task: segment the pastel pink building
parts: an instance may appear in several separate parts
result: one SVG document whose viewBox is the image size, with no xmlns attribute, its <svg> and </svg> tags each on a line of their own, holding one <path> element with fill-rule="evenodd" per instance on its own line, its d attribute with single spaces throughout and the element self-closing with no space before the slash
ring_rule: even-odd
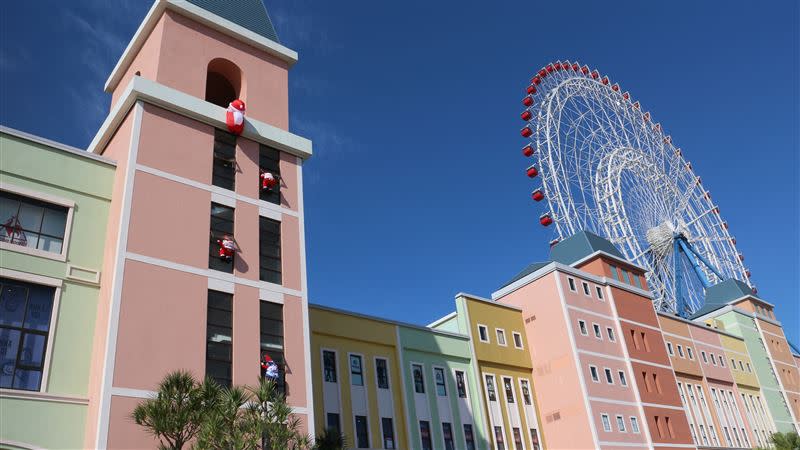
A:
<svg viewBox="0 0 800 450">
<path fill-rule="evenodd" d="M 88 149 L 116 161 L 117 169 L 107 235 L 91 376 L 89 411 L 86 424 L 86 448 L 153 448 L 156 441 L 128 417 L 137 403 L 154 391 L 158 383 L 170 370 L 187 369 L 199 378 L 209 375 L 223 384 L 255 385 L 261 375 L 259 361 L 267 355 L 281 367 L 279 383 L 310 435 L 314 434 L 309 352 L 302 179 L 302 161 L 311 156 L 311 142 L 289 132 L 288 73 L 298 54 L 278 43 L 270 19 L 260 0 L 229 2 L 198 0 L 159 0 L 153 5 L 104 86 L 112 96 L 111 111 Z M 239 137 L 227 131 L 226 106 L 237 97 L 246 103 L 245 128 Z M 236 249 L 230 258 L 220 251 L 220 241 L 234 240 Z M 262 184 L 265 173 L 279 181 L 275 187 Z"/>
</svg>

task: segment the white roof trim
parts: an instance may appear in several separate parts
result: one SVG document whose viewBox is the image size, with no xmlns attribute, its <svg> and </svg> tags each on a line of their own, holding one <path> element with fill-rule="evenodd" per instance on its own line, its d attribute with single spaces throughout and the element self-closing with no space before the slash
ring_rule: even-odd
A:
<svg viewBox="0 0 800 450">
<path fill-rule="evenodd" d="M 121 56 L 105 84 L 104 89 L 108 93 L 116 88 L 121 78 L 156 25 L 165 10 L 169 9 L 211 28 L 245 43 L 287 62 L 290 66 L 297 62 L 298 58 L 297 52 L 232 22 L 184 0 L 156 0 Z"/>
<path fill-rule="evenodd" d="M 457 316 L 457 313 L 458 312 L 454 311 L 432 322 L 425 327 L 431 328 L 434 328 L 442 323 L 451 319 L 452 318 Z"/>
<path fill-rule="evenodd" d="M 89 145 L 88 151 L 97 154 L 101 154 L 132 106 L 138 101 L 143 101 L 199 121 L 215 127 L 225 129 L 226 109 L 148 79 L 135 76 L 128 85 Z M 289 153 L 304 159 L 312 156 L 312 141 L 287 131 L 253 119 L 245 119 L 245 128 L 241 136 Z"/>
<path fill-rule="evenodd" d="M 116 162 L 103 156 L 97 155 L 84 150 L 34 135 L 8 127 L 0 125 L 0 133 L 2 133 L 42 145 L 58 150 L 64 151 L 82 157 L 90 159 L 107 164 L 112 166 L 116 166 Z"/>
<path fill-rule="evenodd" d="M 614 260 L 620 263 L 640 270 L 645 273 L 649 272 L 648 270 L 624 259 L 618 257 L 602 250 L 598 250 L 572 263 L 571 266 L 576 266 L 594 258 L 599 256 L 603 256 Z"/>
<path fill-rule="evenodd" d="M 485 298 L 475 295 L 463 292 L 459 292 L 456 296 L 456 299 L 462 297 L 466 299 L 482 302 L 488 303 L 493 305 L 502 307 L 518 311 L 522 311 L 522 308 L 513 305 L 500 303 L 494 300 Z"/>
</svg>

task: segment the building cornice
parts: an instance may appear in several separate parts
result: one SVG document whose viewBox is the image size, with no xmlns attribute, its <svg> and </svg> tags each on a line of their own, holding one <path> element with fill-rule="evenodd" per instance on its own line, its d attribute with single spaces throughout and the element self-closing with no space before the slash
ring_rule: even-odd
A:
<svg viewBox="0 0 800 450">
<path fill-rule="evenodd" d="M 598 257 L 602 257 L 607 258 L 630 267 L 640 270 L 644 273 L 648 273 L 648 270 L 633 263 L 622 258 L 620 258 L 602 250 L 598 250 L 584 257 L 577 261 L 573 262 L 570 266 L 574 267 L 585 263 L 589 261 Z"/>
<path fill-rule="evenodd" d="M 145 78 L 135 76 L 125 89 L 88 147 L 90 153 L 101 154 L 130 110 L 137 101 L 142 101 L 224 130 L 226 109 L 193 96 Z M 300 136 L 257 120 L 246 118 L 242 137 L 267 145 L 305 159 L 312 156 L 312 142 Z"/>
<path fill-rule="evenodd" d="M 109 76 L 103 89 L 110 93 L 115 89 L 126 71 L 166 10 L 173 11 L 215 30 L 272 55 L 292 66 L 298 59 L 297 52 L 202 8 L 184 0 L 156 0 L 150 9 Z"/>
<path fill-rule="evenodd" d="M 0 133 L 1 133 L 54 149 L 99 162 L 112 166 L 116 166 L 116 162 L 108 158 L 94 154 L 90 152 L 54 141 L 18 130 L 0 125 Z"/>
<path fill-rule="evenodd" d="M 494 300 L 485 298 L 478 296 L 462 292 L 460 292 L 454 297 L 458 298 L 462 297 L 466 299 L 486 303 L 520 312 L 522 311 L 522 308 L 512 305 L 499 303 Z"/>
<path fill-rule="evenodd" d="M 729 332 L 712 327 L 707 325 L 703 322 L 698 322 L 691 320 L 683 318 L 679 316 L 661 311 L 656 311 L 657 315 L 670 319 L 678 321 L 687 325 L 693 326 L 700 329 L 717 333 L 742 341 L 744 341 L 743 337 L 737 336 Z M 695 340 L 693 337 L 683 337 L 687 339 Z"/>
</svg>

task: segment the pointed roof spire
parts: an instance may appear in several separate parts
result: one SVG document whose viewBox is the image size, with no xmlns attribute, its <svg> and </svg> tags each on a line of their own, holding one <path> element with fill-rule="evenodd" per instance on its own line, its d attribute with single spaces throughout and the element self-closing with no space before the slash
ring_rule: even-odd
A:
<svg viewBox="0 0 800 450">
<path fill-rule="evenodd" d="M 195 5 L 245 28 L 261 36 L 278 43 L 280 42 L 266 8 L 261 0 L 185 0 Z"/>
</svg>

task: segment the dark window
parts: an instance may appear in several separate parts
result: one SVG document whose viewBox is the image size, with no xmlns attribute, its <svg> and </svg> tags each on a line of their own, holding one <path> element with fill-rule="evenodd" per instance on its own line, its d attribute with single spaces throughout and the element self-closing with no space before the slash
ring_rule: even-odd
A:
<svg viewBox="0 0 800 450">
<path fill-rule="evenodd" d="M 512 382 L 511 378 L 504 377 L 503 379 L 504 387 L 506 398 L 508 403 L 515 403 L 514 396 Z"/>
<path fill-rule="evenodd" d="M 425 393 L 424 381 L 423 370 L 421 365 L 417 364 L 413 364 L 412 369 L 414 384 L 416 393 Z"/>
<path fill-rule="evenodd" d="M 58 254 L 62 253 L 68 208 L 2 191 L 0 195 L 0 241 L 30 248 Z"/>
<path fill-rule="evenodd" d="M 488 341 L 488 331 L 487 327 L 480 325 L 478 327 L 479 333 L 479 337 L 481 341 Z"/>
<path fill-rule="evenodd" d="M 466 392 L 465 379 L 465 375 L 463 371 L 455 371 L 456 382 L 458 395 L 459 398 L 466 398 L 467 396 Z"/>
<path fill-rule="evenodd" d="M 527 380 L 522 380 L 521 383 L 521 387 L 523 398 L 525 405 L 531 405 L 531 399 L 529 387 L 529 384 Z"/>
<path fill-rule="evenodd" d="M 430 423 L 427 421 L 420 421 L 419 424 L 420 428 L 420 432 L 422 447 L 423 450 L 433 450 L 430 429 Z"/>
<path fill-rule="evenodd" d="M 466 446 L 466 450 L 475 450 L 475 443 L 473 431 L 473 428 L 471 424 L 464 424 L 463 429 L 464 427 L 464 431 Z"/>
<path fill-rule="evenodd" d="M 522 349 L 523 347 L 522 338 L 521 334 L 515 332 L 511 335 L 513 335 L 514 344 L 516 348 L 518 348 Z"/>
<path fill-rule="evenodd" d="M 213 379 L 222 386 L 230 386 L 232 369 L 232 295 L 216 291 L 208 290 L 207 320 L 206 376 Z"/>
<path fill-rule="evenodd" d="M 569 287 L 570 291 L 576 292 L 575 280 L 571 278 L 568 278 Z"/>
<path fill-rule="evenodd" d="M 234 63 L 222 58 L 215 58 L 209 62 L 207 69 L 207 74 L 205 96 L 205 100 L 216 105 L 226 108 L 228 104 L 237 98 L 241 85 L 241 71 Z"/>
<path fill-rule="evenodd" d="M 392 418 L 381 418 L 382 425 L 383 441 L 383 449 L 395 449 L 395 443 L 393 426 L 393 422 Z"/>
<path fill-rule="evenodd" d="M 281 284 L 282 280 L 281 253 L 281 222 L 261 216 L 259 218 L 259 258 L 260 280 L 277 284 Z"/>
<path fill-rule="evenodd" d="M 444 370 L 441 368 L 434 368 L 435 381 L 436 387 L 436 391 L 438 396 L 446 396 L 447 394 Z"/>
<path fill-rule="evenodd" d="M 279 205 L 281 202 L 280 188 L 281 184 L 280 173 L 280 155 L 279 151 L 272 148 L 260 145 L 259 164 L 260 171 L 259 186 L 259 198 L 264 201 Z M 264 174 L 271 174 L 274 179 L 277 183 L 272 187 L 265 187 L 264 178 Z"/>
<path fill-rule="evenodd" d="M 585 295 L 590 296 L 590 289 L 588 283 L 584 282 L 582 282 L 582 284 L 583 290 Z"/>
<path fill-rule="evenodd" d="M 236 136 L 223 130 L 215 129 L 213 156 L 212 184 L 219 187 L 230 190 L 234 190 L 235 186 L 235 180 L 236 164 L 235 160 L 236 146 Z"/>
<path fill-rule="evenodd" d="M 362 386 L 364 385 L 363 378 L 363 373 L 362 360 L 361 356 L 357 355 L 350 355 L 349 360 L 350 358 L 351 385 Z"/>
<path fill-rule="evenodd" d="M 521 432 L 519 428 L 515 427 L 512 429 L 513 439 L 514 437 L 515 450 L 523 450 L 523 446 Z"/>
<path fill-rule="evenodd" d="M 442 422 L 442 428 L 445 447 L 445 450 L 454 450 L 454 444 L 452 426 L 450 423 Z"/>
<path fill-rule="evenodd" d="M 260 301 L 260 344 L 262 357 L 266 354 L 276 363 L 279 369 L 279 377 L 276 381 L 276 386 L 280 392 L 285 393 L 285 369 L 284 334 L 283 305 L 264 301 Z"/>
<path fill-rule="evenodd" d="M 53 287 L 42 286 L 8 279 L 0 278 L 0 388 L 39 391 L 41 384 L 55 291 Z"/>
<path fill-rule="evenodd" d="M 499 426 L 495 426 L 494 429 L 494 434 L 497 447 L 498 450 L 505 450 L 505 446 L 503 433 L 501 427 Z"/>
<path fill-rule="evenodd" d="M 369 448 L 369 440 L 367 418 L 364 416 L 359 416 L 355 416 L 356 428 L 356 438 L 357 448 Z"/>
<path fill-rule="evenodd" d="M 492 401 L 496 401 L 496 393 L 494 381 L 494 377 L 490 375 L 485 375 L 486 388 L 487 388 L 489 400 Z"/>
<path fill-rule="evenodd" d="M 341 429 L 340 418 L 339 414 L 335 413 L 327 413 L 327 419 L 326 428 L 329 430 L 334 430 L 341 435 Z"/>
<path fill-rule="evenodd" d="M 235 251 L 233 257 L 227 259 L 221 250 L 222 243 L 226 238 L 233 241 L 234 223 L 234 209 L 220 204 L 211 203 L 210 235 L 209 256 L 209 268 L 212 269 L 229 273 L 233 273 L 233 261 L 235 257 Z"/>
<path fill-rule="evenodd" d="M 535 428 L 531 428 L 530 431 L 532 446 L 532 450 L 540 450 L 539 434 L 537 429 Z"/>
<path fill-rule="evenodd" d="M 332 351 L 323 351 L 324 378 L 325 381 L 335 383 L 337 382 L 336 362 L 336 353 Z"/>
<path fill-rule="evenodd" d="M 389 380 L 388 373 L 387 360 L 380 358 L 376 360 L 376 368 L 378 388 L 387 389 L 389 388 Z"/>
</svg>

